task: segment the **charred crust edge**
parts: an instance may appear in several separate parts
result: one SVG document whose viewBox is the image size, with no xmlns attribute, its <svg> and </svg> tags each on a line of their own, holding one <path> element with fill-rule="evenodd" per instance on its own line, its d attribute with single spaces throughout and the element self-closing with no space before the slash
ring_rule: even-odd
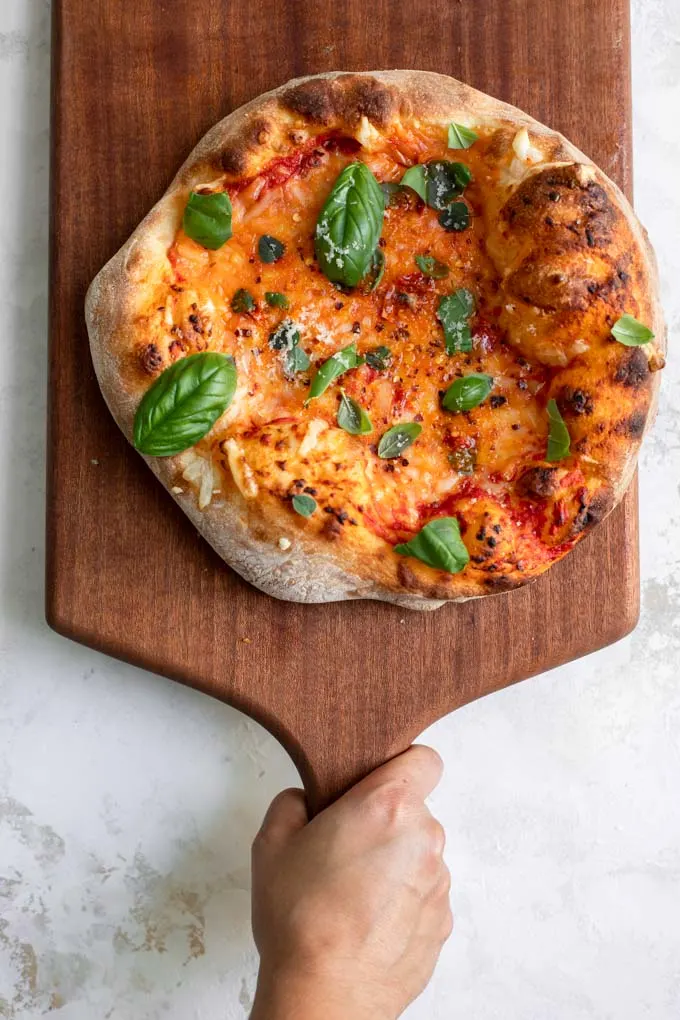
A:
<svg viewBox="0 0 680 1020">
<path fill-rule="evenodd" d="M 283 106 L 313 123 L 327 125 L 336 120 L 340 120 L 352 125 L 357 123 L 363 115 L 377 127 L 386 127 L 399 106 L 394 90 L 371 76 L 347 74 L 332 79 L 316 78 L 304 81 L 283 92 L 280 99 Z"/>
</svg>

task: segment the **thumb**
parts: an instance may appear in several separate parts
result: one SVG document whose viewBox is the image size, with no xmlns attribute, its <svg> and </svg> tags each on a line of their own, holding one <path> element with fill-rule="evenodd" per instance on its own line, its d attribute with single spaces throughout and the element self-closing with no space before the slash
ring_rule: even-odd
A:
<svg viewBox="0 0 680 1020">
<path fill-rule="evenodd" d="M 267 811 L 261 827 L 256 837 L 255 844 L 271 846 L 282 846 L 308 823 L 308 816 L 305 795 L 301 789 L 286 789 L 275 797 Z"/>
</svg>

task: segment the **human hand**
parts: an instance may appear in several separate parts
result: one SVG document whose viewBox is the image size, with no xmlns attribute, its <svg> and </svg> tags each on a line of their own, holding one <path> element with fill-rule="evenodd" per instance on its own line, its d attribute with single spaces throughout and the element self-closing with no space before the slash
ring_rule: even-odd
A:
<svg viewBox="0 0 680 1020">
<path fill-rule="evenodd" d="M 428 983 L 442 946 L 452 930 L 452 917 L 449 902 L 450 875 L 443 861 L 444 831 L 423 802 L 441 778 L 442 766 L 439 756 L 430 748 L 416 745 L 371 774 L 309 823 L 302 790 L 286 790 L 271 804 L 253 847 L 253 931 L 262 962 L 252 1020 L 395 1020 Z"/>
</svg>

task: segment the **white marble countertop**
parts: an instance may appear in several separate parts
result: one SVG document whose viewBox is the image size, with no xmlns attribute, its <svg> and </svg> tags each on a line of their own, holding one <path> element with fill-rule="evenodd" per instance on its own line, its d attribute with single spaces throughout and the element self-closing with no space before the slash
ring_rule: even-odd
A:
<svg viewBox="0 0 680 1020">
<path fill-rule="evenodd" d="M 0 833 L 0 1017 L 27 1020 L 52 1012 L 62 1020 L 243 1020 L 249 1013 L 257 966 L 249 929 L 249 844 L 269 800 L 281 786 L 298 782 L 293 767 L 272 738 L 236 712 L 205 697 L 61 639 L 43 624 L 43 497 L 46 348 L 49 8 L 48 0 L 2 0 L 0 7 L 0 196 L 0 291 L 7 301 L 0 382 Z M 425 736 L 445 758 L 446 775 L 433 803 L 447 830 L 457 926 L 427 992 L 408 1012 L 409 1020 L 674 1020 L 680 1015 L 680 642 L 680 370 L 674 358 L 665 375 L 659 419 L 641 462 L 642 620 L 634 635 L 614 647 L 468 707 L 433 727 Z M 680 340 L 680 5 L 677 0 L 635 0 L 633 7 L 636 204 L 657 248 L 672 342 Z"/>
</svg>

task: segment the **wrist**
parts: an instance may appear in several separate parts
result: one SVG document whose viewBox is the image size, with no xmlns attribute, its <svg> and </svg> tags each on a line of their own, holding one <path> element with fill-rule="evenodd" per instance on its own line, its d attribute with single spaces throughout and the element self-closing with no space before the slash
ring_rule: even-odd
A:
<svg viewBox="0 0 680 1020">
<path fill-rule="evenodd" d="M 381 1010 L 372 996 L 362 995 L 361 990 L 354 984 L 351 988 L 341 983 L 320 978 L 316 975 L 293 970 L 282 970 L 271 973 L 260 968 L 256 994 L 250 1020 L 397 1020 L 397 1014 Z"/>
</svg>

